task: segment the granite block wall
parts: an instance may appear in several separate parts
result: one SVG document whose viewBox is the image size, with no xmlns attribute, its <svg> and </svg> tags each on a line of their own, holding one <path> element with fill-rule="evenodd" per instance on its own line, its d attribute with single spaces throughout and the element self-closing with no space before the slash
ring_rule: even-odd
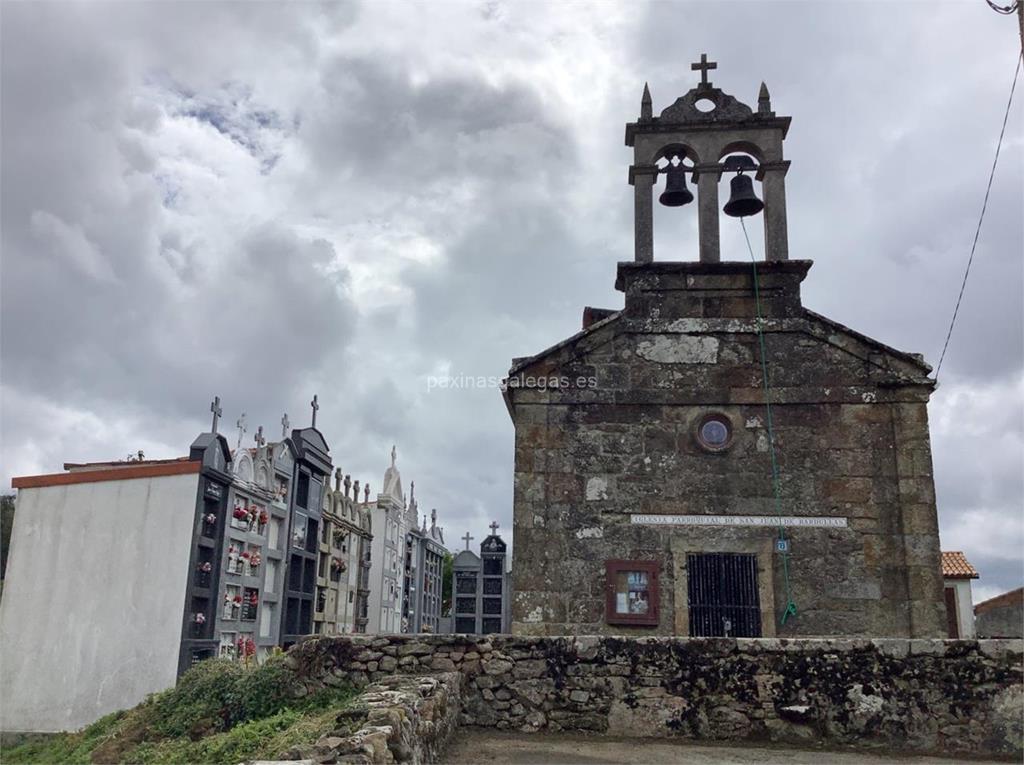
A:
<svg viewBox="0 0 1024 765">
<path fill-rule="evenodd" d="M 1021 756 L 1023 702 L 1023 641 L 957 641 L 886 639 L 712 639 L 589 637 L 544 637 L 421 635 L 413 636 L 339 636 L 307 639 L 288 653 L 303 693 L 332 682 L 376 683 L 395 676 L 459 673 L 466 679 L 461 689 L 460 723 L 524 731 L 588 730 L 611 735 L 673 737 L 707 740 L 755 740 L 955 755 Z"/>
<path fill-rule="evenodd" d="M 942 637 L 945 633 L 938 531 L 926 404 L 934 384 L 920 358 L 893 350 L 801 307 L 799 285 L 810 262 L 758 263 L 764 322 L 755 319 L 751 265 L 740 263 L 619 265 L 620 288 L 626 292 L 625 309 L 545 352 L 513 363 L 506 397 L 515 427 L 513 633 L 528 635 L 621 634 L 622 626 L 608 624 L 606 560 L 652 561 L 659 565 L 658 624 L 630 629 L 632 635 L 690 635 L 686 563 L 691 552 L 738 553 L 756 556 L 763 636 Z M 758 327 L 764 328 L 783 516 L 843 518 L 846 527 L 789 527 L 788 593 L 781 555 L 772 548 L 776 530 L 765 526 L 653 525 L 644 516 L 772 516 L 775 512 Z M 724 449 L 709 452 L 696 438 L 700 423 L 711 414 L 731 422 L 731 443 Z M 797 617 L 779 621 L 789 598 L 797 605 Z M 536 381 L 554 378 L 569 382 L 541 387 Z"/>
</svg>

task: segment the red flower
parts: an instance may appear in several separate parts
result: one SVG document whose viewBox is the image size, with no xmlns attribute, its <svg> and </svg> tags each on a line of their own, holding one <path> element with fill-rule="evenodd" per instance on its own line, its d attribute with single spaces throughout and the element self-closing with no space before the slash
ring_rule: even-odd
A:
<svg viewBox="0 0 1024 765">
<path fill-rule="evenodd" d="M 259 524 L 266 524 L 269 518 L 268 514 L 266 510 L 261 510 L 259 514 Z"/>
<path fill-rule="evenodd" d="M 241 604 L 242 602 L 242 596 L 240 595 L 235 595 L 233 599 L 233 602 L 237 604 Z"/>
</svg>

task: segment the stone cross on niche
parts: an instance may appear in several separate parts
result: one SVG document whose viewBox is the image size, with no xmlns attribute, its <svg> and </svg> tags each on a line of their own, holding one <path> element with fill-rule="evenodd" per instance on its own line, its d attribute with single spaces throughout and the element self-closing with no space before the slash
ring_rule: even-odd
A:
<svg viewBox="0 0 1024 765">
<path fill-rule="evenodd" d="M 493 521 L 489 528 L 491 529 L 492 535 L 496 535 L 498 527 L 500 525 Z"/>
<path fill-rule="evenodd" d="M 219 396 L 215 396 L 214 402 L 211 402 L 210 410 L 213 414 L 212 427 L 212 432 L 216 435 L 218 427 L 218 421 L 222 413 Z"/>
<path fill-rule="evenodd" d="M 247 430 L 246 425 L 246 414 L 244 411 L 236 423 L 239 432 L 238 435 L 237 449 L 241 448 L 242 441 L 244 434 Z"/>
<path fill-rule="evenodd" d="M 470 543 L 474 538 L 467 532 L 465 536 L 461 538 L 466 544 L 466 550 L 468 551 L 470 548 Z"/>
<path fill-rule="evenodd" d="M 701 71 L 701 78 L 700 89 L 710 88 L 711 84 L 707 79 L 708 71 L 717 68 L 717 62 L 708 62 L 706 53 L 702 53 L 700 62 L 691 63 L 691 71 Z"/>
<path fill-rule="evenodd" d="M 282 431 L 282 439 L 287 438 L 288 436 L 288 431 L 290 424 L 287 413 L 285 413 L 281 419 Z"/>
<path fill-rule="evenodd" d="M 312 408 L 312 427 L 316 428 L 316 422 L 317 414 L 319 407 L 318 400 L 318 396 L 315 394 L 310 404 Z"/>
</svg>

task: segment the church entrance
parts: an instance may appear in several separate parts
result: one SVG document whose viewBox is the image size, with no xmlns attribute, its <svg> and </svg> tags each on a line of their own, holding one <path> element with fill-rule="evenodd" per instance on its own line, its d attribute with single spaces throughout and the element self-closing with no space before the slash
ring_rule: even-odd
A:
<svg viewBox="0 0 1024 765">
<path fill-rule="evenodd" d="M 761 637 L 761 611 L 758 587 L 757 557 L 753 554 L 721 553 L 687 554 L 687 585 L 690 637 Z"/>
</svg>

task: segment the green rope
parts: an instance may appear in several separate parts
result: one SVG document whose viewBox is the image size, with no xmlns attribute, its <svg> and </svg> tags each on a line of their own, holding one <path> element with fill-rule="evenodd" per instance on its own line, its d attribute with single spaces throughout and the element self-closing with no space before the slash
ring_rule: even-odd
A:
<svg viewBox="0 0 1024 765">
<path fill-rule="evenodd" d="M 781 489 L 778 464 L 776 455 L 768 371 L 766 357 L 766 346 L 763 328 L 764 322 L 761 310 L 757 265 L 742 216 L 740 221 L 752 263 L 756 318 L 766 415 L 766 421 L 771 467 L 772 487 L 776 514 L 779 518 L 778 539 L 786 541 L 785 531 L 781 520 L 782 514 Z M 797 607 L 792 597 L 789 575 L 789 552 L 781 552 L 783 567 L 786 603 L 780 618 L 780 626 L 785 624 L 788 618 L 797 616 Z"/>
</svg>

